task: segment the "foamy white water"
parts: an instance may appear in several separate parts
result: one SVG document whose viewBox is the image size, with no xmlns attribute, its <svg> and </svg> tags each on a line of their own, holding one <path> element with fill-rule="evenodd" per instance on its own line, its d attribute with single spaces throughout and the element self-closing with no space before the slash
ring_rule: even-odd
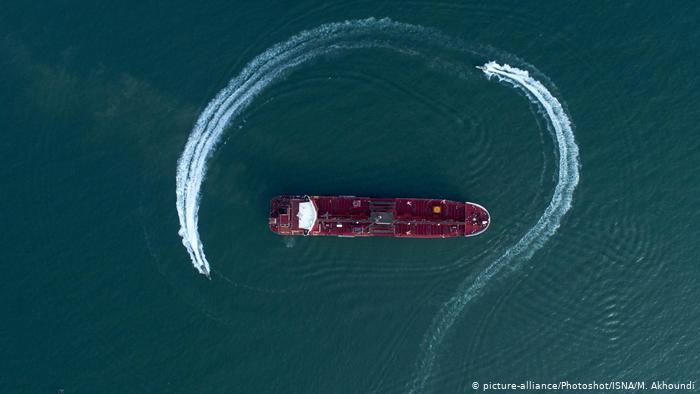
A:
<svg viewBox="0 0 700 394">
<path fill-rule="evenodd" d="M 419 41 L 433 41 L 448 48 L 450 42 L 442 35 L 425 27 L 396 22 L 386 18 L 381 19 L 369 18 L 322 25 L 315 29 L 301 32 L 282 43 L 277 44 L 256 57 L 210 102 L 200 115 L 189 137 L 184 150 L 178 161 L 176 180 L 176 204 L 180 226 L 179 234 L 195 268 L 203 275 L 210 276 L 210 267 L 198 229 L 198 220 L 201 186 L 206 176 L 208 160 L 218 144 L 227 125 L 247 108 L 255 97 L 267 87 L 293 69 L 322 55 L 345 50 L 365 48 L 387 48 L 410 54 L 405 48 L 393 47 L 387 40 L 394 38 L 409 38 Z M 380 35 L 383 41 L 377 40 Z"/>
<path fill-rule="evenodd" d="M 288 71 L 323 54 L 346 49 L 377 46 L 382 44 L 362 40 L 362 34 L 381 30 L 414 32 L 423 31 L 422 27 L 403 24 L 386 19 L 369 19 L 328 24 L 294 36 L 285 42 L 276 45 L 259 55 L 246 66 L 239 76 L 235 77 L 207 106 L 201 114 L 189 137 L 184 150 L 178 161 L 176 181 L 176 204 L 180 225 L 179 233 L 192 261 L 193 266 L 203 275 L 210 276 L 210 265 L 206 257 L 198 229 L 198 218 L 201 186 L 206 176 L 208 159 L 219 142 L 227 125 L 246 108 L 258 94 Z M 354 36 L 359 42 L 351 42 Z"/>
<path fill-rule="evenodd" d="M 574 192 L 579 180 L 579 170 L 578 147 L 575 141 L 571 123 L 561 104 L 542 83 L 532 78 L 528 72 L 505 64 L 501 66 L 493 61 L 479 67 L 489 79 L 494 77 L 526 93 L 527 97 L 544 111 L 559 152 L 558 180 L 552 197 L 544 212 L 537 222 L 516 244 L 509 248 L 497 259 L 480 272 L 473 281 L 464 282 L 455 296 L 446 302 L 433 320 L 432 324 L 421 345 L 421 355 L 418 362 L 415 376 L 409 393 L 425 392 L 428 380 L 431 375 L 438 350 L 448 331 L 469 302 L 476 297 L 488 282 L 505 267 L 513 268 L 531 257 L 558 230 L 562 218 L 571 207 Z"/>
<path fill-rule="evenodd" d="M 180 225 L 179 233 L 197 272 L 210 276 L 210 265 L 205 255 L 198 228 L 201 187 L 206 175 L 208 160 L 220 141 L 227 125 L 244 111 L 263 90 L 295 68 L 322 55 L 344 50 L 377 47 L 393 49 L 409 55 L 417 54 L 409 48 L 394 47 L 386 40 L 403 36 L 431 42 L 436 45 L 454 49 L 459 46 L 445 36 L 420 26 L 395 22 L 388 19 L 371 18 L 323 25 L 315 29 L 300 33 L 262 53 L 251 61 L 203 110 L 192 131 L 177 165 L 176 188 L 176 204 Z M 521 90 L 545 112 L 559 151 L 558 181 L 552 199 L 537 223 L 513 246 L 509 248 L 472 281 L 463 283 L 455 296 L 445 303 L 435 318 L 422 344 L 415 374 L 409 389 L 411 393 L 424 391 L 440 346 L 446 334 L 464 308 L 483 288 L 489 280 L 506 266 L 511 266 L 531 257 L 556 231 L 564 214 L 569 210 L 579 175 L 578 149 L 575 143 L 570 121 L 558 100 L 538 81 L 530 77 L 528 72 L 514 67 L 490 62 L 480 67 L 488 78 L 495 77 Z M 384 41 L 374 39 L 378 33 Z"/>
</svg>

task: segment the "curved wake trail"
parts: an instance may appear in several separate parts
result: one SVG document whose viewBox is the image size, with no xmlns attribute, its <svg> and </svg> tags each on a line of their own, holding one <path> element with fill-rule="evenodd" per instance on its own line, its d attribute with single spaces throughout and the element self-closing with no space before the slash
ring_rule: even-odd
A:
<svg viewBox="0 0 700 394">
<path fill-rule="evenodd" d="M 323 25 L 311 30 L 301 32 L 284 42 L 277 44 L 256 57 L 212 100 L 202 112 L 189 136 L 184 150 L 178 161 L 176 180 L 176 205 L 180 225 L 179 234 L 195 268 L 203 275 L 210 276 L 210 266 L 206 257 L 198 229 L 198 218 L 201 187 L 206 175 L 208 159 L 218 144 L 227 125 L 247 108 L 255 97 L 267 87 L 295 68 L 320 56 L 345 50 L 367 48 L 382 48 L 395 50 L 410 55 L 417 54 L 411 50 L 391 45 L 391 39 L 402 40 L 409 39 L 419 42 L 430 42 L 446 47 L 453 47 L 452 40 L 433 30 L 420 26 L 397 22 L 387 19 L 367 18 Z M 387 41 L 379 41 L 372 37 L 380 33 Z"/>
<path fill-rule="evenodd" d="M 452 39 L 427 28 L 383 19 L 365 19 L 323 25 L 315 29 L 302 32 L 258 55 L 207 105 L 196 122 L 177 165 L 176 186 L 176 205 L 180 226 L 179 233 L 195 268 L 203 275 L 210 276 L 210 268 L 198 230 L 198 220 L 201 187 L 206 175 L 208 160 L 220 141 L 227 125 L 245 110 L 264 89 L 297 67 L 320 56 L 344 50 L 364 48 L 388 48 L 410 55 L 417 54 L 412 49 L 392 45 L 391 39 L 395 38 L 399 41 L 406 39 L 466 51 Z M 570 209 L 574 190 L 578 182 L 579 172 L 578 151 L 569 120 L 560 103 L 540 82 L 530 77 L 527 72 L 510 66 L 490 62 L 480 68 L 488 78 L 495 77 L 521 90 L 545 112 L 558 146 L 559 156 L 558 181 L 552 199 L 537 223 L 514 245 L 476 277 L 473 282 L 464 282 L 457 293 L 439 311 L 421 345 L 421 353 L 410 392 L 424 391 L 432 371 L 437 351 L 447 332 L 468 303 L 479 293 L 490 279 L 515 260 L 523 261 L 531 257 L 556 231 L 564 214 Z M 377 41 L 374 36 L 380 34 L 390 41 Z"/>
<path fill-rule="evenodd" d="M 385 19 L 370 19 L 327 24 L 312 30 L 301 32 L 285 42 L 276 45 L 259 55 L 210 102 L 199 117 L 189 137 L 184 150 L 178 161 L 176 181 L 176 204 L 180 225 L 179 233 L 195 267 L 200 273 L 209 277 L 210 273 L 210 265 L 205 255 L 198 228 L 198 217 L 201 186 L 206 175 L 208 158 L 220 141 L 224 130 L 231 120 L 247 108 L 255 97 L 265 88 L 294 68 L 324 54 L 349 49 L 376 47 L 384 47 L 386 43 L 367 41 L 365 35 L 375 32 L 396 33 L 419 35 L 428 30 L 419 26 L 404 24 Z"/>
<path fill-rule="evenodd" d="M 571 126 L 571 122 L 560 103 L 543 84 L 531 77 L 528 72 L 505 64 L 501 66 L 493 61 L 479 67 L 489 79 L 493 77 L 523 91 L 531 101 L 539 106 L 545 113 L 558 148 L 559 155 L 558 180 L 551 201 L 538 221 L 518 242 L 476 276 L 475 280 L 465 282 L 461 285 L 457 294 L 445 303 L 435 318 L 422 344 L 422 356 L 417 366 L 417 372 L 409 393 L 425 392 L 427 380 L 431 375 L 437 352 L 448 331 L 469 302 L 478 295 L 487 283 L 506 266 L 513 268 L 513 264 L 518 264 L 530 258 L 557 230 L 563 217 L 571 207 L 574 192 L 579 180 L 579 168 L 578 149 Z"/>
</svg>

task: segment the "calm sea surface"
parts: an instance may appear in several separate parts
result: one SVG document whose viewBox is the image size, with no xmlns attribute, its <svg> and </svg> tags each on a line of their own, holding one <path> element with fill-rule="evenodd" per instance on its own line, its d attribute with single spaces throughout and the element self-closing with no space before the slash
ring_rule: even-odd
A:
<svg viewBox="0 0 700 394">
<path fill-rule="evenodd" d="M 13 393 L 155 393 L 339 393 L 472 393 L 472 383 L 632 381 L 700 382 L 700 143 L 697 137 L 700 120 L 700 7 L 693 2 L 657 3 L 376 1 L 300 2 L 86 2 L 63 6 L 9 1 L 0 6 L 0 216 L 5 224 L 0 240 L 3 274 L 0 337 L 0 392 Z M 370 32 L 356 39 L 374 48 L 344 50 L 304 63 L 264 89 L 230 124 L 212 155 L 202 188 L 198 227 L 212 271 L 211 281 L 196 272 L 180 238 L 175 189 L 177 162 L 201 110 L 256 56 L 297 33 L 326 23 L 377 17 L 439 30 L 449 45 L 414 44 L 416 37 Z M 488 208 L 494 221 L 486 233 L 476 238 L 436 240 L 282 238 L 267 230 L 267 204 L 274 194 L 307 194 L 434 197 L 479 202 Z M 559 99 L 571 120 L 580 155 L 580 179 L 570 208 L 553 236 L 528 259 L 518 258 L 484 283 L 433 348 L 428 349 L 437 313 L 535 225 L 555 193 L 560 154 L 539 108 L 517 89 L 486 77 L 474 67 L 493 60 L 527 70 Z M 421 366 L 431 356 L 434 360 L 427 373 Z"/>
</svg>

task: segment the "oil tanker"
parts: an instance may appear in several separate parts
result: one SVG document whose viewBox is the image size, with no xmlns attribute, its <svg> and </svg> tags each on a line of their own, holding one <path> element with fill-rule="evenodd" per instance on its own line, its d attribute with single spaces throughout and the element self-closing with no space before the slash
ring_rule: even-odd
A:
<svg viewBox="0 0 700 394">
<path fill-rule="evenodd" d="M 269 227 L 272 232 L 282 235 L 359 237 L 377 236 L 407 238 L 438 238 L 474 236 L 483 233 L 490 225 L 490 215 L 484 207 L 476 203 L 451 201 L 442 199 L 406 198 L 375 198 L 348 196 L 299 196 L 285 195 L 272 198 L 270 205 Z"/>
</svg>

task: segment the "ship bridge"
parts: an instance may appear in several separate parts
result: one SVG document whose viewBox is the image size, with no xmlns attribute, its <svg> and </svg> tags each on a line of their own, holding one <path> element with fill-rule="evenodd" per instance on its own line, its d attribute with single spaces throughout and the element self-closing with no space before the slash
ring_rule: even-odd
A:
<svg viewBox="0 0 700 394">
<path fill-rule="evenodd" d="M 299 228 L 306 230 L 311 230 L 314 226 L 316 222 L 317 218 L 317 209 L 312 201 L 308 201 L 299 203 L 298 211 L 297 215 Z"/>
</svg>

